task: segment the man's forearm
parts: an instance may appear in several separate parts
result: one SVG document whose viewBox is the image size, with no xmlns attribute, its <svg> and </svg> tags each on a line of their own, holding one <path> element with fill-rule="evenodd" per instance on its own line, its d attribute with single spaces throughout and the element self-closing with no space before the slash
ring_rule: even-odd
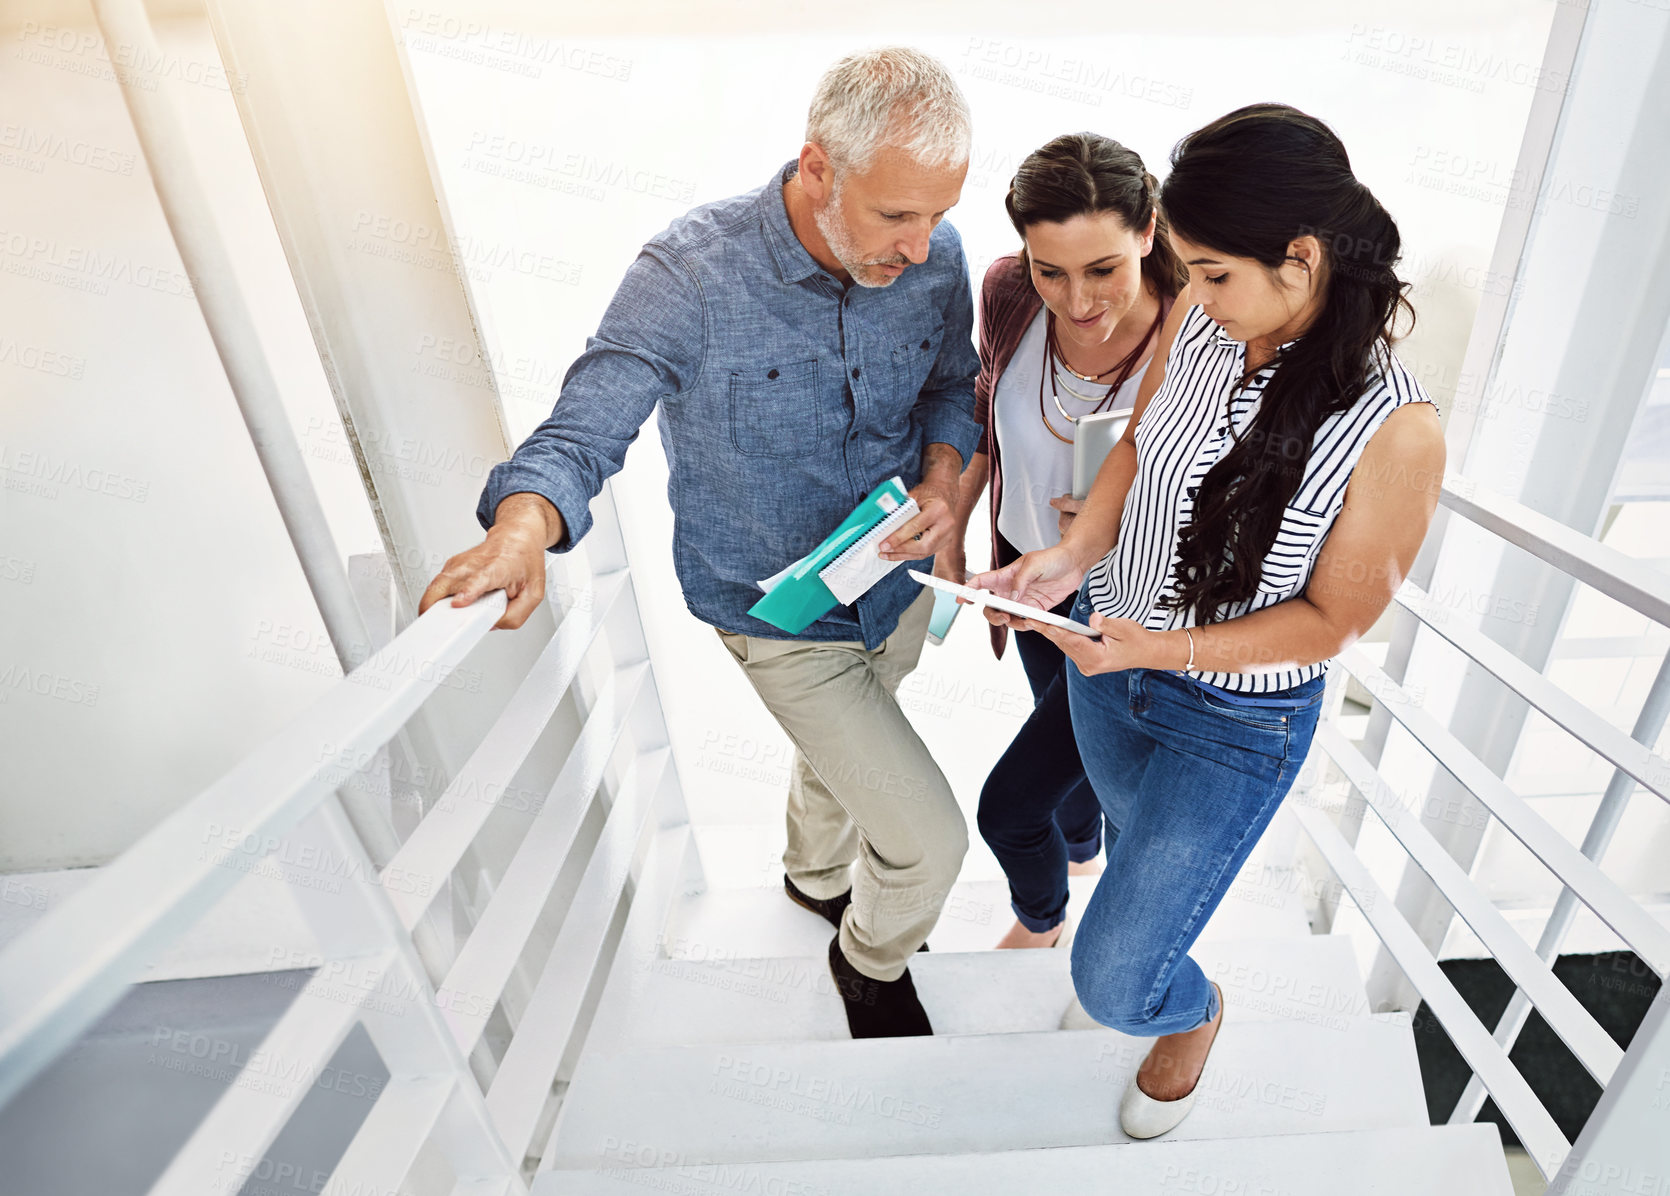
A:
<svg viewBox="0 0 1670 1196">
<path fill-rule="evenodd" d="M 495 511 L 493 527 L 488 534 L 527 536 L 534 539 L 544 548 L 548 549 L 561 543 L 567 537 L 567 530 L 561 515 L 553 504 L 542 495 L 532 492 L 517 492 L 502 498 Z"/>
<path fill-rule="evenodd" d="M 923 454 L 922 480 L 956 490 L 963 470 L 963 459 L 961 453 L 952 445 L 937 442 L 926 445 Z"/>
</svg>

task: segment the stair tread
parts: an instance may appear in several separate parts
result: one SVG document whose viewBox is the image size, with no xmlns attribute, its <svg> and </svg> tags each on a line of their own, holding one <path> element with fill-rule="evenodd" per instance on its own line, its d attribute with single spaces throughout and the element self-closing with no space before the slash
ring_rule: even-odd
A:
<svg viewBox="0 0 1670 1196">
<path fill-rule="evenodd" d="M 818 955 L 825 949 L 831 928 L 824 919 L 788 900 L 779 885 L 713 889 L 682 898 L 673 908 L 664 937 L 665 953 L 676 958 L 723 957 L 728 958 Z M 1300 879 L 1294 869 L 1260 865 L 1244 869 L 1200 934 L 1200 942 L 1310 935 Z M 927 939 L 932 952 L 978 951 L 991 948 L 1014 921 L 1005 881 L 960 881 L 951 889 L 939 921 Z M 1069 917 L 1079 921 L 1099 878 L 1086 876 L 1069 878 Z"/>
<path fill-rule="evenodd" d="M 712 1165 L 703 1154 L 666 1154 L 655 1142 L 621 1136 L 598 1171 L 540 1171 L 532 1186 L 532 1196 L 605 1196 L 654 1190 L 698 1194 L 729 1192 L 815 1192 L 825 1196 L 920 1196 L 921 1192 L 1008 1193 L 1027 1191 L 1110 1190 L 1110 1176 L 1118 1176 L 1117 1191 L 1302 1196 L 1406 1196 L 1413 1191 L 1434 1196 L 1513 1196 L 1496 1127 L 1483 1123 L 1461 1126 L 1413 1127 L 1184 1142 L 1166 1138 L 1151 1142 L 994 1152 Z"/>
<path fill-rule="evenodd" d="M 633 1046 L 589 1052 L 580 1062 L 545 1155 L 546 1166 L 570 1169 L 596 1167 L 618 1141 L 631 1137 L 692 1158 L 727 1162 L 965 1152 L 1016 1147 L 1092 1145 L 1126 1141 L 1116 1125 L 1118 1098 L 1152 1042 L 1103 1030 L 826 1042 Z M 1424 1125 L 1428 1115 L 1407 1017 L 1355 1017 L 1336 1030 L 1296 1021 L 1247 1022 L 1228 1017 L 1209 1061 L 1194 1113 L 1172 1135 L 1180 1140 Z M 1040 1109 L 1052 1110 L 1049 1124 L 1039 1122 Z"/>
<path fill-rule="evenodd" d="M 851 1036 L 822 951 L 810 956 L 643 959 L 621 975 L 591 1032 L 587 1049 L 624 1043 L 655 1044 L 845 1040 Z M 1368 1007 L 1350 940 L 1343 936 L 1309 936 L 1301 938 L 1201 942 L 1190 952 L 1206 973 L 1223 987 L 1232 1015 L 1239 1020 L 1301 1020 L 1338 1027 L 1346 1017 L 1366 1015 Z M 1055 1030 L 1073 995 L 1068 949 L 923 953 L 911 962 L 911 975 L 938 1034 L 948 1035 Z M 833 932 L 816 918 L 824 944 Z"/>
<path fill-rule="evenodd" d="M 781 861 L 785 835 L 779 799 L 767 820 L 739 822 L 698 822 L 692 826 L 708 881 L 715 888 L 763 886 L 780 888 L 784 870 Z M 1002 867 L 976 834 L 972 840 L 959 879 L 967 881 L 1003 880 Z M 1277 859 L 1284 851 L 1278 834 L 1266 833 L 1253 848 L 1248 864 L 1272 862 L 1288 863 L 1290 855 Z M 966 811 L 972 828 L 974 811 Z"/>
</svg>

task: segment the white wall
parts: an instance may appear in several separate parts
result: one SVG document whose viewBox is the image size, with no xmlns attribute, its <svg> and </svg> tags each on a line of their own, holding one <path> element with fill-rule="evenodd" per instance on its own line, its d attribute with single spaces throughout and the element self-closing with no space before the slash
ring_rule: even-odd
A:
<svg viewBox="0 0 1670 1196">
<path fill-rule="evenodd" d="M 8 5 L 0 41 L 0 547 L 0 870 L 74 866 L 106 861 L 297 712 L 339 672 L 162 216 L 109 62 L 92 28 L 53 26 L 26 3 Z M 161 24 L 168 78 L 188 80 L 182 110 L 271 362 L 344 555 L 380 547 L 205 23 Z"/>
<path fill-rule="evenodd" d="M 1159 175 L 1176 138 L 1235 105 L 1275 97 L 1314 111 L 1340 130 L 1358 170 L 1402 223 L 1424 323 L 1405 353 L 1441 400 L 1453 386 L 1535 79 L 1553 3 L 1418 3 L 1397 13 L 1363 1 L 1295 7 L 1291 20 L 1236 5 L 884 5 L 804 13 L 725 9 L 705 34 L 701 6 L 612 5 L 511 39 L 503 13 L 458 6 L 406 19 L 415 71 L 516 435 L 548 412 L 559 381 L 639 245 L 689 205 L 755 187 L 798 150 L 809 88 L 824 65 L 853 47 L 905 39 L 939 54 L 958 71 L 974 109 L 978 147 L 963 201 L 952 213 L 977 268 L 1013 246 L 1000 199 L 1015 161 L 1057 132 L 1092 127 L 1137 148 Z M 327 684 L 335 665 L 193 300 L 178 291 L 178 264 L 110 71 L 86 28 L 44 29 L 66 6 L 10 6 L 0 71 L 0 477 L 0 759 L 0 870 L 102 862 L 281 724 Z M 651 424 L 617 484 L 680 765 L 697 819 L 753 822 L 779 810 L 787 748 L 709 632 L 685 613 L 670 567 L 664 465 Z M 205 26 L 188 22 L 158 29 L 194 99 L 185 115 L 344 556 L 378 546 Z M 978 625 L 969 618 L 906 686 L 905 699 L 971 811 L 980 780 L 1028 705 L 1017 663 L 991 661 Z M 484 264 L 513 246 L 551 259 L 531 272 Z M 92 469 L 134 480 L 127 499 L 89 486 Z M 491 28 L 455 32 L 450 15 Z M 1014 37 L 1023 10 L 1035 38 Z"/>
</svg>

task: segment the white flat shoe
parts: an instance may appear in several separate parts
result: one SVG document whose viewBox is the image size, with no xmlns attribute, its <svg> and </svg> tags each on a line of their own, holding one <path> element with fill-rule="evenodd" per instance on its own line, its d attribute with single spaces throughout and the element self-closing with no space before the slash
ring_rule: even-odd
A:
<svg viewBox="0 0 1670 1196">
<path fill-rule="evenodd" d="M 1070 947 L 1077 928 L 1076 920 L 1070 913 L 1065 915 L 1061 931 L 1057 938 L 1051 945 L 1051 949 Z"/>
<path fill-rule="evenodd" d="M 1199 1083 L 1185 1096 L 1171 1101 L 1161 1101 L 1147 1095 L 1138 1087 L 1137 1077 L 1134 1073 L 1121 1099 L 1119 1113 L 1121 1128 L 1129 1138 L 1141 1140 L 1160 1136 L 1173 1129 L 1185 1119 L 1194 1106 Z M 1202 1063 L 1202 1076 L 1212 1048 L 1221 1032 L 1224 1020 L 1221 1016 L 1205 1059 Z M 1223 1015 L 1227 1015 L 1221 990 L 1214 981 Z"/>
</svg>

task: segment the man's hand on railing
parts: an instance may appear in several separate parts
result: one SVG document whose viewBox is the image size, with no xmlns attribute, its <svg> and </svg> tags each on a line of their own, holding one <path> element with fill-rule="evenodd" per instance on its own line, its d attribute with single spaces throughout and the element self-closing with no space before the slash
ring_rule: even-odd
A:
<svg viewBox="0 0 1670 1196">
<path fill-rule="evenodd" d="M 425 591 L 418 606 L 420 615 L 443 598 L 452 595 L 454 607 L 469 606 L 486 593 L 503 588 L 507 599 L 506 610 L 494 629 L 519 629 L 545 596 L 545 551 L 567 535 L 561 515 L 549 501 L 537 494 L 521 492 L 503 498 L 496 510 L 494 524 L 482 544 L 451 557 Z"/>
</svg>

